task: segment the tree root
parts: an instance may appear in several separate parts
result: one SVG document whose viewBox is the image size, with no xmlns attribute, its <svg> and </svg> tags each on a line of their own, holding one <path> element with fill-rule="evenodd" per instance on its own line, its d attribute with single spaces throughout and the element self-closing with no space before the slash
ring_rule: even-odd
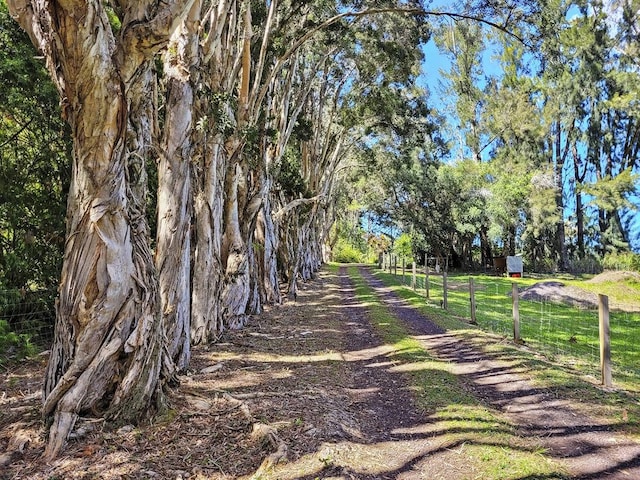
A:
<svg viewBox="0 0 640 480">
<path fill-rule="evenodd" d="M 5 453 L 0 455 L 0 467 L 4 467 L 9 465 L 23 455 L 28 446 L 31 441 L 31 438 L 28 432 L 22 429 L 19 429 L 12 435 Z"/>
<path fill-rule="evenodd" d="M 275 450 L 263 460 L 260 466 L 250 478 L 251 480 L 260 478 L 262 474 L 269 470 L 279 463 L 287 459 L 288 448 L 286 444 L 277 434 L 277 429 L 272 426 L 259 422 L 255 421 L 246 402 L 238 399 L 229 394 L 224 394 L 224 398 L 233 403 L 238 405 L 240 409 L 248 421 L 252 422 L 252 430 L 251 437 L 253 441 L 258 442 Z"/>
<path fill-rule="evenodd" d="M 288 448 L 285 442 L 278 436 L 277 431 L 274 427 L 261 423 L 254 423 L 251 436 L 255 441 L 259 441 L 264 444 L 268 444 L 272 448 L 276 450 L 265 458 L 258 469 L 250 478 L 255 479 L 261 478 L 262 475 L 279 463 L 287 459 Z"/>
</svg>

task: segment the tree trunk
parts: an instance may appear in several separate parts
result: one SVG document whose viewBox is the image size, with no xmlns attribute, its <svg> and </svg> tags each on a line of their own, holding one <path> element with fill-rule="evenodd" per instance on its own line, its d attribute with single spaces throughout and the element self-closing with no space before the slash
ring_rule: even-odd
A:
<svg viewBox="0 0 640 480">
<path fill-rule="evenodd" d="M 260 274 L 260 270 L 258 266 L 258 257 L 256 251 L 256 245 L 253 240 L 248 243 L 249 284 L 249 295 L 246 308 L 246 312 L 251 315 L 257 315 L 262 313 L 262 307 L 263 303 L 260 288 L 261 279 Z"/>
<path fill-rule="evenodd" d="M 221 258 L 224 272 L 224 284 L 221 299 L 222 315 L 226 324 L 231 328 L 241 328 L 246 322 L 246 309 L 249 293 L 248 251 L 241 232 L 238 192 L 240 182 L 245 180 L 241 178 L 243 173 L 240 165 L 234 162 L 227 172 L 227 179 L 225 183 L 225 202 L 224 229 Z"/>
<path fill-rule="evenodd" d="M 555 189 L 555 200 L 557 212 L 559 218 L 556 225 L 556 237 L 555 239 L 558 262 L 560 271 L 566 271 L 568 268 L 568 258 L 565 234 L 564 215 L 563 178 L 563 171 L 564 161 L 567 156 L 562 153 L 561 142 L 561 121 L 556 121 L 555 156 L 556 159 L 554 167 Z"/>
<path fill-rule="evenodd" d="M 280 304 L 282 300 L 280 292 L 278 274 L 277 256 L 278 244 L 277 231 L 271 215 L 271 204 L 267 196 L 258 218 L 256 237 L 257 242 L 261 247 L 261 251 L 258 252 L 258 267 L 260 270 L 260 278 L 262 282 L 262 298 L 264 303 L 272 305 L 276 304 Z"/>
<path fill-rule="evenodd" d="M 574 141 L 572 148 L 574 170 L 576 215 L 577 239 L 577 249 L 579 258 L 584 260 L 585 254 L 584 229 L 584 217 L 582 196 L 580 188 L 586 175 L 586 165 L 582 174 L 580 174 L 579 168 L 580 160 L 577 149 L 577 143 Z"/>
<path fill-rule="evenodd" d="M 516 225 L 509 225 L 507 235 L 507 249 L 508 255 L 513 256 L 516 254 Z"/>
<path fill-rule="evenodd" d="M 108 417 L 125 422 L 137 420 L 147 409 L 153 397 L 158 394 L 158 386 L 162 333 L 158 313 L 157 285 L 149 245 L 144 205 L 146 200 L 137 189 L 145 183 L 143 159 L 125 155 L 126 99 L 119 82 L 112 83 L 118 85 L 108 97 L 93 98 L 88 102 L 91 106 L 74 117 L 74 150 L 73 183 L 68 204 L 68 228 L 57 312 L 55 337 L 45 379 L 43 413 L 54 416 L 46 455 L 51 458 L 59 453 L 80 412 L 106 410 Z M 101 131 L 101 136 L 86 136 L 86 131 Z M 95 88 L 96 93 L 100 95 L 102 88 Z"/>
<path fill-rule="evenodd" d="M 193 258 L 192 303 L 191 336 L 193 344 L 203 344 L 219 337 L 223 331 L 219 301 L 222 288 L 223 270 L 221 257 L 224 163 L 224 147 L 221 135 L 217 135 L 209 146 L 205 138 L 200 143 L 200 150 L 194 162 L 194 188 L 195 246 Z"/>
<path fill-rule="evenodd" d="M 51 459 L 60 452 L 79 415 L 85 411 L 104 412 L 107 417 L 118 422 L 135 422 L 147 414 L 153 401 L 161 399 L 159 384 L 163 337 L 156 277 L 150 249 L 145 213 L 146 193 L 145 154 L 150 136 L 149 95 L 138 99 L 140 89 L 149 84 L 148 60 L 165 44 L 188 4 L 175 2 L 146 11 L 137 4 L 120 3 L 125 22 L 116 41 L 101 2 L 87 2 L 10 0 L 8 4 L 14 16 L 45 56 L 50 73 L 62 97 L 63 115 L 71 126 L 74 143 L 72 176 L 67 209 L 67 234 L 57 309 L 55 336 L 46 372 L 43 391 L 43 415 L 52 419 L 45 455 Z"/>
<path fill-rule="evenodd" d="M 480 230 L 481 251 L 481 255 L 482 267 L 483 269 L 488 265 L 492 264 L 493 260 L 491 245 L 488 236 L 488 228 L 483 225 Z"/>
<path fill-rule="evenodd" d="M 250 176 L 248 166 L 244 160 L 238 157 L 242 157 L 241 142 L 227 142 L 233 145 L 227 149 L 235 152 L 228 168 L 225 186 L 224 228 L 221 255 L 224 272 L 224 285 L 221 297 L 222 316 L 226 325 L 234 329 L 240 328 L 245 325 L 249 314 L 261 312 L 260 297 L 257 293 L 257 280 L 251 266 L 256 266 L 252 250 L 258 212 L 262 205 L 263 192 L 258 184 L 250 186 L 248 178 L 256 179 L 259 175 L 255 172 Z"/>
<path fill-rule="evenodd" d="M 190 166 L 193 150 L 191 142 L 192 126 L 192 113 L 194 98 L 192 82 L 190 75 L 197 67 L 198 49 L 197 22 L 200 15 L 200 1 L 194 3 L 188 17 L 173 37 L 164 62 L 164 69 L 167 79 L 166 116 L 158 166 L 157 233 L 156 262 L 158 273 L 162 313 L 167 336 L 169 354 L 178 369 L 183 370 L 189 365 L 191 351 L 190 311 L 191 293 L 190 285 L 191 275 L 190 261 L 191 251 L 191 176 Z"/>
</svg>

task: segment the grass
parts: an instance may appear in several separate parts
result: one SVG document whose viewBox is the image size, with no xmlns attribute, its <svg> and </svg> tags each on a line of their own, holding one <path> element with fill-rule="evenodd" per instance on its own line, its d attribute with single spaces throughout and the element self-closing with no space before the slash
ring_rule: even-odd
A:
<svg viewBox="0 0 640 480">
<path fill-rule="evenodd" d="M 607 281 L 595 283 L 584 281 L 584 279 L 573 279 L 563 280 L 568 285 L 573 285 L 596 294 L 603 294 L 609 296 L 612 301 L 618 304 L 632 306 L 640 309 L 640 282 L 631 278 L 627 278 L 624 282 L 616 281 Z"/>
<path fill-rule="evenodd" d="M 448 364 L 430 356 L 418 341 L 412 338 L 399 320 L 392 315 L 358 273 L 357 269 L 351 267 L 348 273 L 355 283 L 355 293 L 358 300 L 366 305 L 372 323 L 384 342 L 394 347 L 393 359 L 403 365 L 412 365 L 407 374 L 414 390 L 420 407 L 429 415 L 433 422 L 433 427 L 442 440 L 445 448 L 461 453 L 472 463 L 473 477 L 494 480 L 514 478 L 567 478 L 559 465 L 547 457 L 539 445 L 519 437 L 513 426 L 503 419 L 499 413 L 474 397 L 456 375 L 449 371 Z M 441 315 L 440 321 L 450 327 L 464 325 L 460 320 Z M 408 295 L 409 301 L 415 301 L 415 297 Z"/>
<path fill-rule="evenodd" d="M 543 353 L 550 358 L 573 365 L 589 375 L 598 376 L 600 364 L 598 311 L 547 301 L 527 301 L 520 299 L 519 303 L 521 338 L 532 348 Z M 520 288 L 530 286 L 541 280 L 529 278 L 516 279 L 488 276 L 474 276 L 477 324 L 484 330 L 508 337 L 513 335 L 512 304 L 511 292 L 513 282 Z M 640 314 L 623 311 L 611 311 L 610 319 L 611 335 L 611 348 L 614 377 L 617 386 L 630 391 L 640 392 Z M 450 275 L 448 279 L 447 310 L 445 318 L 457 317 L 465 322 L 470 322 L 469 275 Z M 638 301 L 640 297 L 640 284 L 630 281 L 616 287 L 606 284 L 595 284 L 583 281 L 562 279 L 565 284 L 587 289 L 593 292 L 609 293 L 612 302 L 640 308 Z M 441 276 L 430 275 L 429 281 L 430 299 L 425 303 L 432 307 L 431 313 L 441 313 L 440 303 L 443 299 L 443 281 Z M 409 274 L 402 283 L 402 277 L 383 272 L 376 273 L 388 285 L 398 285 L 409 282 Z M 418 275 L 418 292 L 424 295 L 425 276 Z M 632 303 L 628 291 L 638 292 Z"/>
<path fill-rule="evenodd" d="M 620 388 L 613 391 L 606 391 L 599 387 L 597 377 L 592 375 L 594 369 L 590 365 L 585 371 L 583 363 L 574 358 L 572 362 L 560 361 L 563 357 L 556 355 L 542 354 L 530 345 L 523 347 L 512 343 L 511 318 L 511 299 L 508 300 L 508 307 L 502 304 L 505 300 L 487 288 L 484 297 L 492 307 L 483 309 L 488 311 L 487 317 L 503 327 L 504 334 L 496 336 L 479 330 L 489 322 L 479 315 L 478 320 L 479 326 L 469 325 L 469 307 L 464 308 L 457 292 L 450 296 L 449 311 L 442 310 L 439 305 L 439 297 L 432 294 L 430 302 L 425 301 L 424 290 L 415 292 L 409 287 L 400 284 L 399 277 L 377 271 L 376 275 L 398 295 L 430 319 L 448 330 L 465 337 L 488 353 L 498 354 L 519 361 L 537 385 L 550 390 L 555 395 L 571 400 L 575 406 L 585 413 L 601 419 L 612 425 L 615 430 L 629 434 L 640 440 L 640 405 L 636 393 L 640 388 L 637 376 L 624 374 L 617 368 L 614 383 Z M 575 308 L 556 306 L 564 314 L 580 316 L 581 312 Z M 502 279 L 491 277 L 491 281 L 510 285 L 512 279 Z M 518 284 L 530 285 L 537 280 L 521 279 Z M 463 282 L 463 277 L 454 277 L 454 282 Z M 614 339 L 617 331 L 612 321 Z M 632 333 L 628 332 L 627 338 L 632 337 Z M 626 338 L 618 333 L 618 337 Z M 464 300 L 468 303 L 468 296 Z"/>
</svg>

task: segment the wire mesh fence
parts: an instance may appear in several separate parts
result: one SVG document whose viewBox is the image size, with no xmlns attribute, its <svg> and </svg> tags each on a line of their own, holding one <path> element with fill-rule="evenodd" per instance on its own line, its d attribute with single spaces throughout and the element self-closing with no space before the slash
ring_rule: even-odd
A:
<svg viewBox="0 0 640 480">
<path fill-rule="evenodd" d="M 600 348 L 599 315 L 597 302 L 576 301 L 556 295 L 534 295 L 519 299 L 518 306 L 520 337 L 526 345 L 552 359 L 575 366 L 587 374 L 600 375 Z M 484 330 L 506 337 L 512 337 L 514 332 L 512 287 L 514 279 L 500 277 L 478 276 L 473 278 L 473 291 L 476 323 Z M 618 383 L 630 382 L 636 385 L 640 385 L 640 312 L 613 309 L 609 316 L 612 366 L 614 377 Z M 426 298 L 426 304 L 436 308 L 446 308 L 448 313 L 470 321 L 471 315 L 471 292 L 469 286 L 469 276 L 451 275 L 430 271 L 428 276 L 421 272 L 416 274 L 415 291 Z M 412 288 L 413 272 L 408 268 L 402 276 L 400 269 L 393 279 L 408 288 Z M 520 292 L 535 282 L 518 283 Z"/>
<path fill-rule="evenodd" d="M 53 328 L 55 316 L 55 298 L 56 292 L 51 290 L 0 290 L 0 365 L 6 361 L 20 359 L 36 353 L 40 350 L 47 348 L 51 344 L 53 337 Z"/>
</svg>

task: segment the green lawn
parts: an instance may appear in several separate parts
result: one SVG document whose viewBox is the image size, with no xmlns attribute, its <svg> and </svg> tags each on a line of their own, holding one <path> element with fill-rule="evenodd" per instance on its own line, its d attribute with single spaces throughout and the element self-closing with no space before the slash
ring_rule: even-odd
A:
<svg viewBox="0 0 640 480">
<path fill-rule="evenodd" d="M 551 359 L 572 365 L 589 375 L 598 376 L 600 367 L 598 310 L 583 309 L 549 301 L 528 301 L 519 299 L 520 335 L 526 345 Z M 511 338 L 513 334 L 512 284 L 516 283 L 520 288 L 529 286 L 542 280 L 538 278 L 511 278 L 479 275 L 474 276 L 477 324 L 481 329 Z M 640 312 L 612 311 L 610 316 L 612 365 L 615 384 L 629 390 L 640 391 Z M 447 280 L 447 314 L 455 316 L 466 322 L 470 322 L 471 312 L 470 306 L 469 275 L 449 274 Z M 563 283 L 598 293 L 609 294 L 611 301 L 629 305 L 633 302 L 640 302 L 640 291 L 637 283 L 631 282 L 615 285 L 589 283 L 583 280 L 569 280 L 562 278 Z M 424 302 L 433 311 L 442 310 L 443 294 L 443 276 L 431 274 L 429 278 L 429 300 Z M 388 284 L 410 286 L 412 276 L 408 272 L 403 279 L 400 273 L 396 276 L 387 272 L 377 271 L 377 275 Z M 425 274 L 418 274 L 416 294 L 425 295 Z M 638 291 L 636 298 L 630 292 Z"/>
<path fill-rule="evenodd" d="M 586 374 L 577 358 L 567 363 L 552 355 L 538 355 L 539 351 L 529 344 L 524 348 L 511 341 L 511 300 L 504 301 L 496 291 L 509 291 L 512 279 L 488 277 L 484 281 L 499 287 L 485 290 L 488 297 L 493 299 L 494 303 L 492 308 L 478 306 L 479 310 L 488 310 L 496 325 L 502 325 L 507 333 L 503 336 L 483 332 L 482 325 L 470 325 L 469 318 L 468 295 L 453 294 L 451 306 L 461 313 L 456 315 L 439 307 L 443 291 L 432 290 L 430 301 L 425 301 L 424 290 L 413 291 L 409 286 L 403 285 L 398 277 L 372 269 L 377 277 L 381 279 L 399 296 L 430 319 L 448 330 L 464 337 L 488 353 L 499 354 L 519 361 L 529 373 L 530 379 L 542 388 L 548 389 L 551 394 L 571 400 L 575 406 L 589 415 L 601 418 L 615 430 L 627 433 L 640 441 L 640 402 L 637 397 L 640 387 L 640 381 L 637 375 L 626 375 L 614 370 L 614 390 L 606 390 L 599 387 L 599 376 Z M 518 284 L 531 285 L 540 279 L 518 279 Z M 469 279 L 465 276 L 454 276 L 453 281 L 462 284 Z M 626 340 L 631 342 L 635 334 L 627 328 L 629 334 Z M 597 370 L 595 365 L 590 365 L 589 371 Z M 625 344 L 616 339 L 618 346 Z M 484 322 L 479 314 L 480 323 Z M 578 309 L 564 308 L 572 311 Z M 424 287 L 424 281 L 419 286 Z"/>
</svg>

